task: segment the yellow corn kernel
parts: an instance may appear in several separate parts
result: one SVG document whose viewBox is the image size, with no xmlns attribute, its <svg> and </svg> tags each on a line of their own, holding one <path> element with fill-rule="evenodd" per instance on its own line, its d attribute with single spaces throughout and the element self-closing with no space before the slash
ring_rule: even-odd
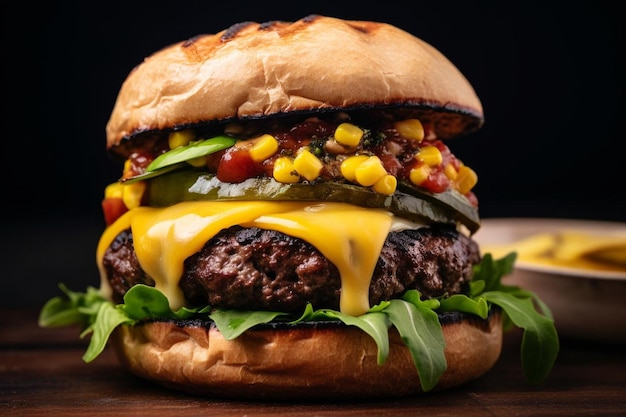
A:
<svg viewBox="0 0 626 417">
<path fill-rule="evenodd" d="M 122 199 L 125 205 L 128 209 L 132 209 L 140 206 L 141 202 L 146 186 L 146 185 L 143 181 L 140 181 L 129 184 L 123 185 L 122 194 Z"/>
<path fill-rule="evenodd" d="M 431 167 L 440 165 L 443 160 L 442 155 L 440 151 L 437 147 L 430 145 L 423 147 L 416 153 L 415 158 L 418 160 Z"/>
<path fill-rule="evenodd" d="M 280 157 L 274 162 L 273 172 L 273 176 L 275 180 L 281 183 L 293 183 L 298 182 L 300 178 L 294 167 L 294 161 L 289 157 Z"/>
<path fill-rule="evenodd" d="M 199 156 L 201 157 L 194 158 L 186 161 L 188 164 L 194 167 L 198 167 L 196 168 L 202 167 L 206 165 L 206 160 L 205 156 Z"/>
<path fill-rule="evenodd" d="M 128 176 L 131 176 L 130 172 L 132 167 L 132 164 L 130 159 L 127 159 L 124 163 L 123 169 L 123 173 L 122 177 L 125 178 L 127 175 L 128 173 Z"/>
<path fill-rule="evenodd" d="M 388 174 L 382 164 L 381 160 L 375 156 L 370 156 L 364 161 L 356 167 L 355 172 L 355 178 L 358 183 L 364 186 L 368 187 L 373 185 L 379 180 Z"/>
<path fill-rule="evenodd" d="M 372 187 L 375 192 L 385 195 L 391 195 L 395 192 L 397 185 L 397 180 L 395 176 L 388 174 L 380 179 L 374 183 Z"/>
<path fill-rule="evenodd" d="M 444 173 L 449 180 L 454 181 L 455 181 L 458 175 L 458 173 L 455 167 L 451 164 L 447 164 L 444 169 Z"/>
<path fill-rule="evenodd" d="M 187 145 L 194 139 L 195 135 L 191 128 L 186 130 L 178 131 L 171 132 L 168 137 L 168 143 L 170 149 L 174 149 L 178 147 Z"/>
<path fill-rule="evenodd" d="M 458 173 L 456 180 L 456 185 L 458 190 L 461 194 L 465 194 L 469 192 L 477 183 L 478 179 L 477 175 L 472 169 L 464 165 L 459 168 Z"/>
<path fill-rule="evenodd" d="M 334 137 L 337 142 L 344 145 L 354 147 L 358 145 L 363 135 L 363 130 L 356 126 L 350 123 L 341 123 L 336 129 L 334 133 Z"/>
<path fill-rule="evenodd" d="M 256 162 L 261 162 L 273 155 L 277 152 L 278 148 L 278 143 L 276 139 L 272 136 L 268 134 L 264 134 L 255 140 L 254 145 L 250 149 L 249 153 L 251 158 Z"/>
<path fill-rule="evenodd" d="M 395 122 L 394 125 L 398 133 L 404 138 L 420 142 L 424 139 L 425 134 L 423 126 L 421 122 L 417 119 L 406 119 L 406 120 Z"/>
<path fill-rule="evenodd" d="M 419 186 L 427 179 L 430 173 L 431 169 L 428 165 L 422 165 L 414 168 L 410 171 L 409 177 L 412 183 Z"/>
<path fill-rule="evenodd" d="M 297 173 L 303 177 L 310 181 L 315 180 L 319 175 L 323 167 L 322 161 L 309 151 L 305 149 L 298 153 L 294 160 L 294 167 Z"/>
<path fill-rule="evenodd" d="M 370 157 L 366 155 L 355 155 L 349 157 L 342 161 L 340 167 L 341 175 L 349 181 L 355 181 L 355 171 L 358 166 Z"/>
<path fill-rule="evenodd" d="M 122 198 L 123 188 L 123 184 L 119 182 L 114 182 L 116 183 L 112 183 L 105 187 L 104 198 Z"/>
</svg>

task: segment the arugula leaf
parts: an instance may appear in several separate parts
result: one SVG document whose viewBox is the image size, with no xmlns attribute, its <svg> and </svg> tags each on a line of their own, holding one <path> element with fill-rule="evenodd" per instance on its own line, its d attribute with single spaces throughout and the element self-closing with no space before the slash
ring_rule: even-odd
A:
<svg viewBox="0 0 626 417">
<path fill-rule="evenodd" d="M 129 317 L 138 320 L 149 318 L 175 318 L 175 316 L 170 308 L 168 298 L 156 288 L 141 284 L 131 287 L 124 296 L 124 304 L 120 305 L 120 309 Z"/>
<path fill-rule="evenodd" d="M 286 313 L 259 311 L 247 311 L 223 310 L 215 309 L 209 316 L 215 323 L 217 327 L 226 340 L 233 340 L 247 330 L 259 324 L 264 324 L 270 322 L 279 316 L 286 315 Z"/>
<path fill-rule="evenodd" d="M 389 317 L 392 323 L 396 328 L 410 352 L 416 366 L 422 387 L 425 392 L 433 388 L 447 368 L 447 362 L 444 354 L 445 342 L 442 329 L 436 312 L 430 308 L 428 302 L 419 301 L 419 296 L 415 297 L 417 291 L 411 290 L 406 298 L 413 302 L 397 299 L 391 301 L 385 312 Z"/>
<path fill-rule="evenodd" d="M 377 364 L 382 365 L 386 360 L 389 353 L 389 349 L 388 330 L 390 326 L 390 322 L 387 315 L 381 312 L 370 312 L 358 317 L 348 315 L 332 310 L 324 310 L 325 315 L 341 320 L 344 324 L 357 327 L 368 334 L 374 340 L 377 345 Z"/>
<path fill-rule="evenodd" d="M 471 298 L 462 294 L 456 294 L 441 300 L 440 303 L 440 307 L 439 311 L 444 312 L 452 312 L 456 311 L 468 313 L 476 315 L 483 319 L 488 318 L 489 306 L 485 297 Z"/>
<path fill-rule="evenodd" d="M 82 359 L 88 363 L 94 360 L 104 349 L 112 332 L 119 326 L 123 324 L 133 324 L 137 321 L 130 318 L 120 309 L 119 309 L 111 303 L 105 302 L 100 304 L 94 322 L 79 336 L 82 338 L 91 333 L 92 333 L 89 345 Z"/>
<path fill-rule="evenodd" d="M 512 252 L 497 261 L 495 261 L 490 253 L 484 254 L 482 261 L 473 267 L 473 276 L 472 280 L 477 282 L 484 281 L 485 285 L 483 291 L 499 290 L 502 288 L 501 279 L 504 276 L 512 273 L 515 261 L 518 253 Z"/>
<path fill-rule="evenodd" d="M 43 306 L 40 312 L 38 320 L 39 326 L 44 327 L 58 327 L 74 325 L 87 326 L 94 320 L 89 319 L 98 310 L 100 304 L 107 302 L 100 294 L 97 289 L 90 287 L 87 288 L 86 293 L 82 293 L 71 291 L 63 284 L 59 284 L 59 288 L 61 289 L 65 296 L 58 296 L 51 299 Z M 89 314 L 91 310 L 93 314 Z"/>
<path fill-rule="evenodd" d="M 537 313 L 530 297 L 519 298 L 513 293 L 494 291 L 483 294 L 488 301 L 501 307 L 506 314 L 517 327 L 524 330 L 522 338 L 521 352 L 522 364 L 526 378 L 532 383 L 537 383 L 545 379 L 550 372 L 556 359 L 559 349 L 559 338 L 552 319 Z"/>
</svg>

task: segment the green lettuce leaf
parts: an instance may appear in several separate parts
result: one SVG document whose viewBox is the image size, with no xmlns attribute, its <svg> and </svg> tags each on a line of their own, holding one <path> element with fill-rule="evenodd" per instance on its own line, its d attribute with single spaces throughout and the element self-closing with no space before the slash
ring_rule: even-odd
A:
<svg viewBox="0 0 626 417">
<path fill-rule="evenodd" d="M 381 302 L 359 317 L 350 316 L 337 311 L 326 309 L 316 310 L 310 305 L 297 317 L 277 312 L 243 311 L 223 310 L 205 306 L 172 310 L 166 297 L 156 288 L 144 285 L 136 285 L 127 292 L 122 304 L 116 305 L 105 299 L 96 289 L 89 287 L 85 293 L 72 291 L 60 284 L 63 295 L 49 300 L 40 311 L 39 324 L 43 327 L 79 325 L 85 329 L 80 336 L 92 335 L 83 360 L 91 363 L 103 350 L 112 332 L 120 325 L 133 325 L 147 319 L 177 319 L 196 318 L 212 320 L 226 339 L 231 340 L 258 325 L 278 321 L 293 324 L 309 321 L 339 321 L 346 325 L 356 327 L 368 334 L 375 342 L 378 350 L 377 363 L 383 365 L 389 354 L 389 328 L 394 326 L 412 355 L 424 392 L 433 389 L 446 369 L 445 342 L 438 314 L 455 311 L 487 318 L 492 307 L 496 306 L 504 312 L 505 324 L 523 329 L 521 356 L 525 377 L 532 383 L 540 382 L 549 375 L 559 350 L 559 339 L 549 308 L 534 293 L 501 283 L 501 278 L 512 271 L 516 255 L 512 253 L 496 261 L 487 253 L 479 265 L 475 265 L 473 278 L 465 293 L 437 299 L 422 300 L 419 291 L 408 290 L 402 298 Z"/>
<path fill-rule="evenodd" d="M 123 324 L 134 324 L 135 320 L 125 315 L 123 311 L 110 303 L 106 302 L 100 303 L 96 315 L 96 320 L 82 332 L 81 337 L 82 338 L 91 333 L 92 333 L 89 345 L 82 359 L 88 363 L 94 360 L 105 348 L 108 340 L 114 329 Z"/>
<path fill-rule="evenodd" d="M 445 347 L 445 341 L 437 313 L 430 307 L 432 303 L 419 301 L 419 292 L 412 290 L 406 294 L 403 300 L 395 299 L 390 301 L 389 306 L 384 310 L 399 333 L 404 343 L 408 347 L 417 369 L 423 391 L 429 391 L 434 387 L 447 367 L 444 351 Z"/>
<path fill-rule="evenodd" d="M 523 330 L 521 349 L 522 366 L 527 380 L 533 383 L 538 383 L 547 377 L 557 357 L 559 349 L 559 338 L 552 319 L 541 314 L 536 310 L 531 297 L 520 298 L 513 292 L 503 292 L 493 291 L 483 294 L 488 301 L 501 307 L 513 324 Z"/>
<path fill-rule="evenodd" d="M 389 353 L 388 329 L 390 324 L 386 314 L 379 312 L 370 312 L 358 317 L 348 315 L 332 310 L 324 310 L 324 314 L 331 318 L 336 318 L 347 325 L 357 327 L 369 335 L 376 342 L 378 351 L 377 356 L 377 364 L 382 365 L 386 360 Z"/>
<path fill-rule="evenodd" d="M 214 322 L 226 340 L 232 340 L 239 336 L 244 332 L 257 325 L 269 323 L 279 316 L 284 316 L 285 313 L 261 311 L 247 311 L 225 310 L 215 309 L 209 316 Z"/>
</svg>

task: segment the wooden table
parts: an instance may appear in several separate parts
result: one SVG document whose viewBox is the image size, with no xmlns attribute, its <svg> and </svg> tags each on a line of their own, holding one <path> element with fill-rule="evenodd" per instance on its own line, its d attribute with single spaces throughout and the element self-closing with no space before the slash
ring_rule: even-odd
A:
<svg viewBox="0 0 626 417">
<path fill-rule="evenodd" d="M 135 378 L 119 367 L 113 353 L 109 350 L 90 364 L 83 363 L 81 358 L 86 343 L 77 338 L 77 329 L 39 329 L 36 324 L 37 310 L 0 310 L 0 416 L 72 416 L 85 415 L 136 416 L 140 415 L 161 416 L 280 416 L 284 415 L 313 416 L 463 416 L 626 416 L 626 363 L 625 346 L 563 340 L 560 354 L 552 374 L 545 382 L 537 386 L 528 385 L 523 379 L 519 358 L 520 333 L 516 332 L 506 334 L 502 354 L 496 366 L 480 379 L 457 389 L 386 402 L 309 404 L 236 402 L 194 397 L 170 391 Z"/>
</svg>

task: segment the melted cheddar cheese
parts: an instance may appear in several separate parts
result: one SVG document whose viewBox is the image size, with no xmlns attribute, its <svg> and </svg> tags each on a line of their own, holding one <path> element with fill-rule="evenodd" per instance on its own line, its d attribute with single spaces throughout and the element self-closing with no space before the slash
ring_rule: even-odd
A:
<svg viewBox="0 0 626 417">
<path fill-rule="evenodd" d="M 142 268 L 155 282 L 156 288 L 166 295 L 173 311 L 185 305 L 185 299 L 178 285 L 183 273 L 184 260 L 200 250 L 206 242 L 223 229 L 236 225 L 274 230 L 305 240 L 314 246 L 338 268 L 341 278 L 340 308 L 343 313 L 355 316 L 363 314 L 369 309 L 369 287 L 372 274 L 389 231 L 418 226 L 414 224 L 408 226 L 387 211 L 365 208 L 343 203 L 280 202 L 262 201 L 205 201 L 201 202 L 185 202 L 164 208 L 139 207 L 126 213 L 104 231 L 97 248 L 97 261 L 101 278 L 101 291 L 106 296 L 112 293 L 102 263 L 104 253 L 118 234 L 125 229 L 131 228 L 137 257 Z"/>
</svg>

